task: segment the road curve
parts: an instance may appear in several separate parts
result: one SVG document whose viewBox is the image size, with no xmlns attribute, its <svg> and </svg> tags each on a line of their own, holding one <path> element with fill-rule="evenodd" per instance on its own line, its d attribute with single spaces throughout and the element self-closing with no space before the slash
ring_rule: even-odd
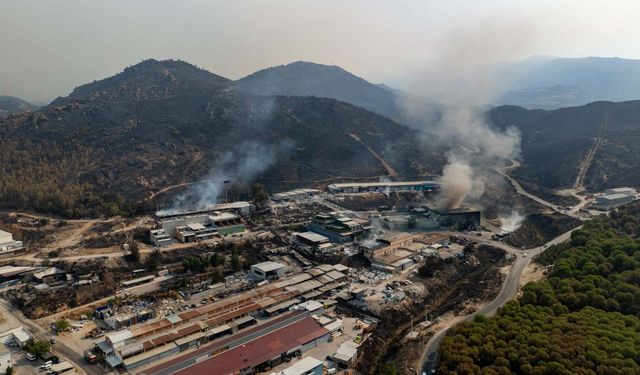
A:
<svg viewBox="0 0 640 375">
<path fill-rule="evenodd" d="M 478 314 L 489 316 L 493 315 L 497 309 L 516 296 L 519 288 L 520 280 L 523 270 L 530 261 L 531 257 L 540 254 L 549 246 L 561 243 L 569 240 L 572 232 L 582 227 L 582 225 L 564 233 L 551 240 L 544 245 L 536 248 L 526 250 L 527 257 L 524 256 L 525 251 L 521 251 L 498 241 L 483 241 L 488 244 L 502 249 L 517 257 L 511 266 L 508 274 L 503 282 L 500 292 L 494 299 L 475 312 L 465 316 L 451 325 L 443 328 L 435 333 L 427 343 L 422 359 L 422 371 L 429 374 L 436 369 L 438 358 L 438 350 L 440 343 L 451 326 L 459 323 L 473 319 Z"/>
</svg>

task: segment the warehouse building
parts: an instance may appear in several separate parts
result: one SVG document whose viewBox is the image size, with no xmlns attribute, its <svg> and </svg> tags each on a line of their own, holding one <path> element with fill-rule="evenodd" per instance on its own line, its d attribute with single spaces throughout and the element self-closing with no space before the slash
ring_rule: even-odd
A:
<svg viewBox="0 0 640 375">
<path fill-rule="evenodd" d="M 319 234 L 328 238 L 333 242 L 338 243 L 343 243 L 365 238 L 369 236 L 373 228 L 370 221 L 364 219 L 347 217 L 334 213 L 320 214 L 313 217 L 308 227 L 309 231 Z"/>
<path fill-rule="evenodd" d="M 329 341 L 330 333 L 313 319 L 307 315 L 304 319 L 259 337 L 240 346 L 228 349 L 219 354 L 176 372 L 178 374 L 190 375 L 207 374 L 232 374 L 236 373 L 249 374 L 266 370 L 296 357 L 309 350 Z"/>
<path fill-rule="evenodd" d="M 371 261 L 371 267 L 377 270 L 390 273 L 399 273 L 411 267 L 414 263 L 413 259 L 425 249 L 436 244 L 448 242 L 449 236 L 436 233 L 421 235 L 406 233 L 402 233 L 391 237 L 381 238 L 372 243 L 367 243 L 361 247 L 364 256 Z"/>
<path fill-rule="evenodd" d="M 320 192 L 319 190 L 311 189 L 298 189 L 290 191 L 277 193 L 272 196 L 272 199 L 277 202 L 284 201 L 293 201 L 312 197 L 319 194 Z"/>
<path fill-rule="evenodd" d="M 250 273 L 251 276 L 258 280 L 265 280 L 278 279 L 284 276 L 289 269 L 286 265 L 276 262 L 268 261 L 252 265 Z"/>
<path fill-rule="evenodd" d="M 221 211 L 233 213 L 243 216 L 248 216 L 251 212 L 255 210 L 255 205 L 245 201 L 227 203 L 206 205 L 198 209 L 191 210 L 175 209 L 166 209 L 155 212 L 155 217 L 161 220 L 194 215 L 210 214 Z"/>
<path fill-rule="evenodd" d="M 333 290 L 345 287 L 346 275 L 336 270 L 334 266 L 320 265 L 307 271 L 266 284 L 240 294 L 222 299 L 215 302 L 149 321 L 119 331 L 107 333 L 104 339 L 96 343 L 96 350 L 111 368 L 128 371 L 162 359 L 169 355 L 203 345 L 210 342 L 217 341 L 265 326 L 254 318 L 262 315 L 273 316 L 287 312 L 292 307 L 310 299 L 319 297 Z M 317 306 L 308 305 L 316 310 Z M 273 321 L 278 321 L 279 317 L 275 317 Z"/>
<path fill-rule="evenodd" d="M 622 193 L 616 193 L 614 194 L 609 194 L 601 196 L 596 197 L 596 201 L 594 205 L 593 204 L 594 208 L 607 211 L 625 204 L 630 203 L 635 200 L 635 195 L 630 195 Z"/>
<path fill-rule="evenodd" d="M 411 209 L 410 211 L 397 214 L 386 215 L 382 220 L 383 226 L 389 229 L 399 231 L 452 229 L 457 230 L 473 230 L 480 226 L 481 216 L 481 211 L 465 208 L 461 208 L 450 210 L 441 210 L 431 209 L 425 206 Z"/>
<path fill-rule="evenodd" d="M 8 232 L 0 230 L 0 256 L 4 253 L 12 253 L 24 249 L 22 241 L 17 241 L 13 239 L 13 235 Z"/>
<path fill-rule="evenodd" d="M 439 184 L 434 181 L 402 181 L 394 182 L 390 181 L 388 182 L 367 182 L 339 183 L 328 185 L 328 190 L 332 193 L 351 193 L 374 192 L 387 193 L 399 191 L 434 191 L 439 188 Z"/>
</svg>

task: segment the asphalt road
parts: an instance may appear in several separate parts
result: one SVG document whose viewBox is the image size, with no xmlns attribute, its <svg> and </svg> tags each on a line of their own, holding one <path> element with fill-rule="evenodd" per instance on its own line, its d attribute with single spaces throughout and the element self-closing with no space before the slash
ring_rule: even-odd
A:
<svg viewBox="0 0 640 375">
<path fill-rule="evenodd" d="M 76 366 L 76 372 L 81 374 L 84 373 L 91 375 L 98 375 L 103 373 L 95 366 L 91 366 L 86 363 L 82 354 L 78 353 L 58 340 L 52 347 L 52 352 L 61 356 Z M 19 310 L 4 300 L 0 300 L 0 307 L 10 314 L 33 333 L 37 337 L 41 339 L 48 340 L 51 335 L 43 328 L 29 319 Z"/>
<path fill-rule="evenodd" d="M 502 249 L 517 257 L 513 263 L 498 295 L 490 302 L 475 312 L 466 316 L 456 323 L 473 319 L 476 315 L 481 314 L 487 316 L 493 315 L 497 309 L 516 296 L 519 288 L 520 280 L 523 270 L 530 261 L 532 257 L 541 253 L 549 246 L 561 243 L 570 239 L 571 233 L 576 230 L 582 227 L 580 226 L 562 234 L 548 242 L 544 245 L 533 249 L 521 250 L 512 247 L 498 241 L 487 240 L 482 242 Z M 450 326 L 442 329 L 436 332 L 427 343 L 427 346 L 423 355 L 423 362 L 422 371 L 428 374 L 435 370 L 438 362 L 438 348 L 441 341 L 450 327 Z M 477 237 L 461 235 L 465 237 L 476 241 L 480 240 Z M 527 254 L 526 258 L 523 254 Z"/>
</svg>

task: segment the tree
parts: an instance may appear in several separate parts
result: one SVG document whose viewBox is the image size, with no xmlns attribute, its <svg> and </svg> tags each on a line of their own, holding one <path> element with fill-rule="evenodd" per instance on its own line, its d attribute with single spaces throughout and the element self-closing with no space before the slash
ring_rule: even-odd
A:
<svg viewBox="0 0 640 375">
<path fill-rule="evenodd" d="M 14 370 L 12 366 L 8 366 L 5 370 L 5 375 L 12 375 L 14 374 Z"/>
<path fill-rule="evenodd" d="M 70 324 L 68 320 L 64 319 L 61 319 L 55 322 L 56 331 L 59 332 L 63 332 L 67 331 L 70 327 Z"/>
<path fill-rule="evenodd" d="M 235 252 L 232 256 L 231 261 L 231 266 L 233 271 L 236 272 L 241 270 L 242 268 L 242 262 L 238 254 L 236 253 Z"/>
<path fill-rule="evenodd" d="M 159 264 L 160 251 L 156 248 L 151 255 L 147 258 L 146 263 L 146 268 L 153 270 L 157 269 L 157 268 Z"/>
<path fill-rule="evenodd" d="M 253 202 L 254 201 L 258 206 L 264 206 L 268 203 L 269 199 L 269 195 L 267 191 L 266 190 L 265 186 L 259 183 L 255 183 L 252 189 Z"/>
<path fill-rule="evenodd" d="M 25 346 L 25 349 L 30 353 L 38 357 L 41 357 L 47 352 L 51 349 L 51 345 L 49 341 L 39 340 L 35 340 L 32 344 Z"/>
<path fill-rule="evenodd" d="M 132 239 L 130 239 L 125 243 L 128 245 L 129 253 L 124 257 L 127 261 L 135 263 L 139 263 L 140 261 L 140 250 L 138 242 Z"/>
</svg>

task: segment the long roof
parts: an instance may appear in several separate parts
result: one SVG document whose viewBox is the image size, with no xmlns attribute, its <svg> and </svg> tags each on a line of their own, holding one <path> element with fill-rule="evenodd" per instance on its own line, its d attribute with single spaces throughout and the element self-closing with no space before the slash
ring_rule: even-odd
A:
<svg viewBox="0 0 640 375">
<path fill-rule="evenodd" d="M 181 370 L 175 373 L 181 375 L 230 374 L 245 368 L 256 366 L 290 350 L 317 339 L 329 333 L 327 329 L 320 326 L 311 316 L 258 338 L 243 345 L 229 350 Z"/>
<path fill-rule="evenodd" d="M 389 182 L 365 182 L 343 183 L 337 183 L 329 185 L 330 188 L 344 188 L 367 187 L 378 187 L 405 186 L 428 185 L 432 185 L 437 186 L 438 184 L 434 181 L 391 181 Z"/>
</svg>

